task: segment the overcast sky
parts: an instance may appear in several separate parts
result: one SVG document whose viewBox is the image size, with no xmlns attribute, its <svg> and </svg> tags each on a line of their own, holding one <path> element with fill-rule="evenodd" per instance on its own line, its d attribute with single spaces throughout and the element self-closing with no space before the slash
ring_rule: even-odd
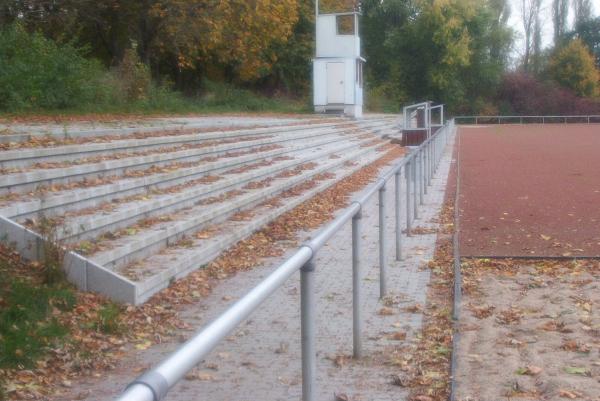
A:
<svg viewBox="0 0 600 401">
<path fill-rule="evenodd" d="M 515 30 L 516 34 L 515 47 L 513 50 L 513 57 L 518 58 L 524 53 L 523 27 L 521 9 L 522 0 L 510 0 L 511 8 L 511 16 L 508 24 Z M 551 6 L 552 0 L 543 0 L 541 18 L 543 30 L 542 31 L 542 43 L 544 48 L 553 45 L 553 31 Z M 591 2 L 594 9 L 594 15 L 598 15 L 600 0 Z M 569 30 L 573 23 L 573 10 L 569 9 Z"/>
</svg>

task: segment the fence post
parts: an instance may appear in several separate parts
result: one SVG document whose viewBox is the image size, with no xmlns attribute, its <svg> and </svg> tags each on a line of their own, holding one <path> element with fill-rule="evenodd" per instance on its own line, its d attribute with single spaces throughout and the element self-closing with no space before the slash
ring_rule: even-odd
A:
<svg viewBox="0 0 600 401">
<path fill-rule="evenodd" d="M 423 180 L 424 194 L 428 194 L 429 176 L 429 154 L 428 150 L 429 148 L 429 144 L 426 144 L 423 150 L 423 157 L 424 155 L 423 164 L 424 173 Z"/>
<path fill-rule="evenodd" d="M 434 162 L 433 169 L 433 173 L 434 175 L 437 171 L 437 165 L 439 149 L 438 149 L 440 145 L 439 144 L 439 138 L 436 138 L 434 142 L 434 157 L 433 164 Z"/>
<path fill-rule="evenodd" d="M 407 237 L 411 235 L 411 215 L 412 211 L 411 204 L 411 193 L 412 169 L 411 165 L 412 161 L 405 164 L 406 188 L 406 215 Z"/>
<path fill-rule="evenodd" d="M 362 357 L 362 344 L 361 337 L 362 325 L 360 299 L 361 299 L 360 292 L 360 223 L 362 216 L 362 208 L 352 219 L 352 265 L 353 309 L 353 356 L 357 359 Z"/>
<path fill-rule="evenodd" d="M 316 357 L 315 334 L 315 273 L 314 255 L 301 269 L 301 341 L 302 363 L 302 401 L 316 401 Z"/>
<path fill-rule="evenodd" d="M 413 215 L 414 219 L 418 219 L 418 196 L 419 192 L 417 176 L 418 176 L 418 155 L 415 150 L 415 153 L 412 159 L 412 164 L 411 168 L 413 185 L 412 187 L 413 191 Z"/>
<path fill-rule="evenodd" d="M 419 188 L 419 204 L 422 205 L 424 204 L 425 181 L 424 166 L 424 153 L 423 148 L 419 151 L 418 158 L 419 172 L 418 176 Z"/>
<path fill-rule="evenodd" d="M 429 149 L 429 178 L 428 185 L 431 186 L 433 177 L 434 165 L 434 157 L 435 159 L 434 151 L 434 147 L 435 139 L 430 142 L 428 147 Z M 443 129 L 443 128 L 444 127 L 440 128 Z"/>
<path fill-rule="evenodd" d="M 402 242 L 401 234 L 402 236 L 401 217 L 401 170 L 398 170 L 395 174 L 395 223 L 396 257 L 397 262 L 402 260 L 402 247 L 401 240 Z"/>
<path fill-rule="evenodd" d="M 385 297 L 387 290 L 387 269 L 385 257 L 386 246 L 385 223 L 385 204 L 386 188 L 385 183 L 379 190 L 379 253 L 380 275 L 380 298 Z"/>
</svg>

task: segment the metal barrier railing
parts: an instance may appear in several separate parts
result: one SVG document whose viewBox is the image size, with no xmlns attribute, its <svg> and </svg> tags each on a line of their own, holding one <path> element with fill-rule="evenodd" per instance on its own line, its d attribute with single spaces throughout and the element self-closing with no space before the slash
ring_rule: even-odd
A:
<svg viewBox="0 0 600 401">
<path fill-rule="evenodd" d="M 585 123 L 589 124 L 594 123 L 600 123 L 600 115 L 570 115 L 554 116 L 550 115 L 546 116 L 530 116 L 526 115 L 524 116 L 458 116 L 454 118 L 456 124 L 478 124 L 482 123 L 487 124 L 538 124 L 561 123 L 565 124 L 572 123 Z"/>
<path fill-rule="evenodd" d="M 403 107 L 403 133 L 410 131 L 420 131 L 425 132 L 424 138 L 430 138 L 435 131 L 444 126 L 444 106 L 443 104 L 432 106 L 432 102 L 424 102 Z"/>
<path fill-rule="evenodd" d="M 401 184 L 403 169 L 406 182 L 406 235 L 410 237 L 413 221 L 418 218 L 418 206 L 424 204 L 424 195 L 431 183 L 449 139 L 455 132 L 454 120 L 450 120 L 447 124 L 410 153 L 383 175 L 333 221 L 319 232 L 313 239 L 303 245 L 268 276 L 217 318 L 158 365 L 132 382 L 117 401 L 158 401 L 164 398 L 169 390 L 206 357 L 209 352 L 214 348 L 254 311 L 264 301 L 288 279 L 299 270 L 300 274 L 301 302 L 302 401 L 312 401 L 316 400 L 315 296 L 315 260 L 317 253 L 332 236 L 338 232 L 345 223 L 352 221 L 353 356 L 359 359 L 362 355 L 361 329 L 362 321 L 360 306 L 361 289 L 360 285 L 361 255 L 361 222 L 363 205 L 378 191 L 379 197 L 379 238 L 380 297 L 385 297 L 387 290 L 387 268 L 384 257 L 387 244 L 385 229 L 385 193 L 388 182 L 394 176 L 395 192 L 395 236 L 396 260 L 402 260 L 402 230 L 404 225 L 401 216 L 402 201 Z"/>
</svg>

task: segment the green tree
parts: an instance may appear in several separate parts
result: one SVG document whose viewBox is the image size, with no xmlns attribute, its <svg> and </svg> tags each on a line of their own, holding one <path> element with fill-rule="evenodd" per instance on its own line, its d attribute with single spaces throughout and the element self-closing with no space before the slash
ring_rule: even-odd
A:
<svg viewBox="0 0 600 401">
<path fill-rule="evenodd" d="M 512 35 L 506 24 L 509 11 L 505 1 L 446 0 L 422 0 L 414 3 L 405 2 L 401 24 L 387 33 L 385 40 L 385 54 L 382 54 L 382 60 L 389 60 L 389 66 L 377 66 L 383 75 L 388 68 L 388 76 L 380 78 L 391 80 L 391 89 L 401 101 L 421 100 L 426 98 L 447 103 L 451 110 L 469 110 L 482 107 L 483 98 L 492 93 L 499 80 L 505 66 Z M 365 43 L 366 49 L 372 44 Z"/>
<path fill-rule="evenodd" d="M 600 74 L 595 65 L 594 58 L 590 51 L 580 39 L 574 39 L 563 47 L 557 49 L 550 59 L 549 68 L 549 74 L 559 85 L 572 90 L 579 96 L 590 97 L 598 95 Z"/>
<path fill-rule="evenodd" d="M 297 5 L 298 21 L 294 27 L 293 32 L 287 41 L 280 41 L 273 44 L 272 52 L 278 56 L 268 75 L 258 82 L 259 87 L 264 85 L 268 88 L 282 91 L 289 95 L 296 97 L 308 96 L 311 88 L 312 66 L 311 61 L 314 56 L 315 37 L 314 14 L 315 10 L 313 1 L 299 1 Z"/>
<path fill-rule="evenodd" d="M 227 72 L 227 78 L 244 82 L 252 81 L 267 75 L 277 59 L 276 44 L 287 43 L 298 20 L 298 0 L 257 0 L 250 2 L 242 0 L 103 0 L 5 0 L 0 6 L 0 21 L 8 23 L 17 19 L 31 31 L 38 31 L 59 43 L 77 37 L 78 44 L 89 48 L 90 56 L 100 59 L 108 66 L 119 65 L 127 50 L 135 46 L 142 61 L 151 67 L 155 77 L 168 73 L 182 88 L 187 84 L 186 79 L 206 73 L 207 68 L 214 65 Z"/>
<path fill-rule="evenodd" d="M 96 101 L 109 93 L 101 93 L 104 86 L 100 84 L 104 76 L 100 65 L 85 58 L 83 52 L 70 44 L 57 44 L 38 33 L 30 34 L 19 23 L 14 23 L 0 31 L 0 109 L 8 110 L 39 109 L 62 109 Z"/>
<path fill-rule="evenodd" d="M 410 97 L 406 87 L 405 68 L 401 68 L 398 62 L 400 57 L 409 52 L 410 42 L 407 38 L 410 19 L 416 14 L 416 10 L 411 1 L 405 0 L 391 0 L 383 2 L 379 0 L 363 0 L 362 5 L 363 16 L 360 29 L 364 52 L 367 62 L 365 68 L 365 84 L 368 91 L 366 98 L 367 102 L 374 107 L 391 111 L 397 111 Z"/>
<path fill-rule="evenodd" d="M 582 40 L 595 56 L 597 66 L 600 67 L 600 17 L 589 18 L 577 24 L 575 30 L 569 34 L 570 39 L 577 38 Z"/>
</svg>

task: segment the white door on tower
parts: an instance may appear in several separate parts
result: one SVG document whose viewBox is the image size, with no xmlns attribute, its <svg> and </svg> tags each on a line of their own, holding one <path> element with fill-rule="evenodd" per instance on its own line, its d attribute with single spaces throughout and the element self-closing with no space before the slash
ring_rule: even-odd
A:
<svg viewBox="0 0 600 401">
<path fill-rule="evenodd" d="M 345 64 L 342 62 L 331 62 L 327 64 L 327 104 L 345 104 L 345 84 L 344 80 L 345 74 Z"/>
</svg>

